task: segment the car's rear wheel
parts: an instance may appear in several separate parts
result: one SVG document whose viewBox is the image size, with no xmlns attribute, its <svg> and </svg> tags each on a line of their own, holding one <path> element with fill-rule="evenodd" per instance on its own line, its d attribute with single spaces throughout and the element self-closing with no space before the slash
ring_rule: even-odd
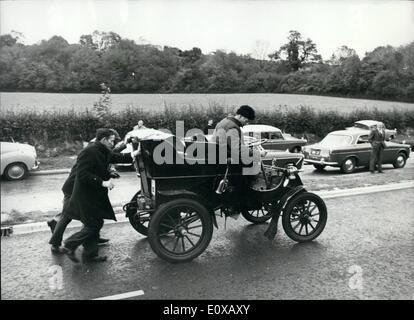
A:
<svg viewBox="0 0 414 320">
<path fill-rule="evenodd" d="M 301 147 L 297 146 L 295 147 L 294 147 L 289 151 L 293 153 L 297 153 L 301 152 Z"/>
<path fill-rule="evenodd" d="M 149 212 L 138 212 L 137 199 L 137 198 L 141 193 L 141 191 L 138 191 L 131 200 L 130 202 L 125 209 L 127 215 L 131 225 L 137 232 L 145 236 L 149 235 L 148 234 L 148 227 L 151 216 Z"/>
<path fill-rule="evenodd" d="M 354 172 L 356 167 L 356 162 L 354 158 L 348 158 L 342 163 L 341 170 L 342 172 L 348 174 Z"/>
<path fill-rule="evenodd" d="M 406 155 L 404 153 L 400 152 L 397 156 L 397 158 L 395 159 L 393 164 L 394 168 L 403 168 L 405 166 L 406 162 Z"/>
<path fill-rule="evenodd" d="M 190 261 L 202 254 L 209 244 L 213 233 L 213 224 L 210 212 L 200 203 L 192 199 L 183 198 L 170 201 L 162 205 L 156 210 L 151 219 L 149 224 L 148 237 L 150 245 L 154 252 L 161 258 L 170 262 L 175 263 Z"/>
<path fill-rule="evenodd" d="M 28 170 L 25 164 L 20 162 L 16 162 L 16 163 L 9 164 L 6 168 L 4 172 L 4 175 L 6 179 L 11 181 L 16 180 L 20 180 L 24 179 L 27 174 Z"/>
</svg>

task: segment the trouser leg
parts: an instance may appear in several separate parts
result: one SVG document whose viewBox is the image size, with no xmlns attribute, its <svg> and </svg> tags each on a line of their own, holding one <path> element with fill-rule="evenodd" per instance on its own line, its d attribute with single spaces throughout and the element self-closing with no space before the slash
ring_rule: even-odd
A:
<svg viewBox="0 0 414 320">
<path fill-rule="evenodd" d="M 83 228 L 78 232 L 72 235 L 72 236 L 65 240 L 65 247 L 71 250 L 75 250 L 78 247 L 83 244 L 87 252 L 97 252 L 97 248 L 98 242 L 99 232 L 103 225 L 103 219 L 95 219 L 97 220 L 90 221 L 86 224 L 84 224 Z"/>
<path fill-rule="evenodd" d="M 378 147 L 377 159 L 378 171 L 382 171 L 382 161 L 383 153 L 383 149 L 381 146 L 379 149 Z"/>
<path fill-rule="evenodd" d="M 64 232 L 67 226 L 72 220 L 71 218 L 64 214 L 61 214 L 61 218 L 58 220 L 51 238 L 49 242 L 49 244 L 57 246 L 61 245 Z"/>
<path fill-rule="evenodd" d="M 83 244 L 84 247 L 83 256 L 87 258 L 94 257 L 98 255 L 98 243 L 100 231 L 103 225 L 103 219 L 100 223 L 93 227 L 89 227 L 89 228 L 91 235 L 89 238 L 87 238 Z"/>
<path fill-rule="evenodd" d="M 370 158 L 370 171 L 375 171 L 375 167 L 377 160 L 377 153 L 378 149 L 374 147 L 373 147 L 371 151 Z"/>
</svg>

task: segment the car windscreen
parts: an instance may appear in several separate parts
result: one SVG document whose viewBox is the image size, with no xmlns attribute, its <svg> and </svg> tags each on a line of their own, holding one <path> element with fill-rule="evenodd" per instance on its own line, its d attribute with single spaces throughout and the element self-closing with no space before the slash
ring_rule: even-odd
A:
<svg viewBox="0 0 414 320">
<path fill-rule="evenodd" d="M 347 135 L 333 134 L 329 134 L 318 144 L 331 147 L 334 146 L 343 146 L 350 145 L 352 141 L 352 137 Z"/>
</svg>

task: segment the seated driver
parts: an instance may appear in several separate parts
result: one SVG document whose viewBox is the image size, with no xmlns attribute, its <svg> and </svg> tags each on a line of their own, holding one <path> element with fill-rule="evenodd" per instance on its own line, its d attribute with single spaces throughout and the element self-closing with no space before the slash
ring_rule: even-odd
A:
<svg viewBox="0 0 414 320">
<path fill-rule="evenodd" d="M 252 163 L 253 150 L 245 145 L 241 129 L 241 127 L 255 119 L 255 112 L 253 108 L 247 105 L 243 105 L 238 108 L 235 116 L 228 116 L 219 122 L 216 126 L 212 137 L 212 141 L 226 148 L 227 159 L 230 159 L 231 166 L 229 172 L 231 175 L 229 181 L 234 190 L 229 194 L 230 210 L 226 215 L 231 216 L 237 216 L 243 208 L 243 199 L 245 199 L 245 193 L 247 181 L 243 175 L 244 171 L 243 165 L 248 165 Z"/>
</svg>

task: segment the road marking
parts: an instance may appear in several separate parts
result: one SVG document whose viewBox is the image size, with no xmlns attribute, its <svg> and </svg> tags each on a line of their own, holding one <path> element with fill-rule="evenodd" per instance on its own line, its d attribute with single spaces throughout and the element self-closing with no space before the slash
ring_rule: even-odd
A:
<svg viewBox="0 0 414 320">
<path fill-rule="evenodd" d="M 330 199 L 340 197 L 345 197 L 355 195 L 363 195 L 373 193 L 389 191 L 405 189 L 414 188 L 414 181 L 407 181 L 409 182 L 393 183 L 379 186 L 377 185 L 365 187 L 360 187 L 349 189 L 336 190 L 328 191 L 314 191 L 324 199 Z"/>
<path fill-rule="evenodd" d="M 134 291 L 120 294 L 103 297 L 94 299 L 91 300 L 118 300 L 130 298 L 142 295 L 144 295 L 144 291 L 142 290 L 136 290 L 138 291 Z"/>
</svg>

